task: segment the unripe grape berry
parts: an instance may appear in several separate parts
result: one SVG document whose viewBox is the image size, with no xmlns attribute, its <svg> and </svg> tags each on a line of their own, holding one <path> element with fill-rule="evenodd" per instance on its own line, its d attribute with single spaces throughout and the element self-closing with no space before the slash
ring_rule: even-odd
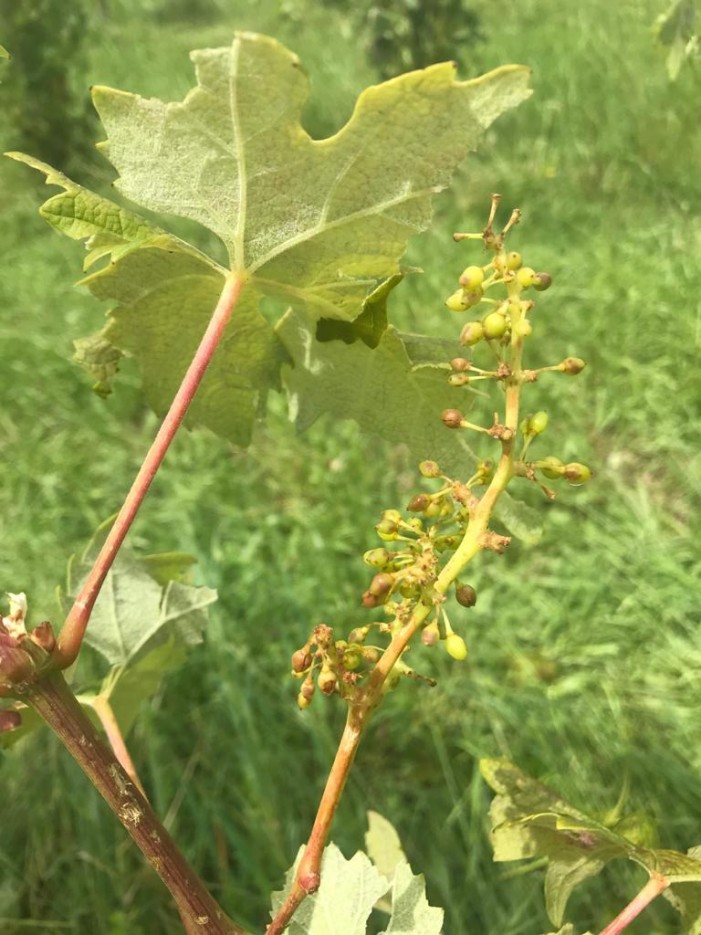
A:
<svg viewBox="0 0 701 935">
<path fill-rule="evenodd" d="M 441 471 L 437 462 L 430 460 L 424 460 L 419 465 L 419 470 L 422 476 L 429 478 L 436 478 L 441 475 Z"/>
<path fill-rule="evenodd" d="M 335 674 L 329 667 L 323 667 L 318 675 L 317 682 L 319 689 L 325 694 L 330 694 L 334 692 L 337 686 L 337 679 Z"/>
<path fill-rule="evenodd" d="M 580 373 L 586 365 L 585 361 L 581 358 L 569 357 L 562 362 L 561 367 L 563 372 L 570 375 L 575 375 Z"/>
<path fill-rule="evenodd" d="M 463 295 L 463 299 L 468 309 L 478 304 L 484 296 L 484 293 L 481 287 L 477 287 L 469 290 L 464 290 Z"/>
<path fill-rule="evenodd" d="M 561 459 L 553 456 L 549 456 L 542 461 L 540 468 L 545 476 L 550 479 L 556 479 L 563 476 L 565 468 L 565 466 Z"/>
<path fill-rule="evenodd" d="M 427 508 L 425 509 L 424 514 L 427 519 L 434 519 L 442 514 L 443 504 L 439 499 L 433 499 Z"/>
<path fill-rule="evenodd" d="M 467 647 L 463 638 L 456 633 L 450 633 L 445 640 L 445 648 L 451 657 L 458 661 L 462 661 L 467 657 L 468 653 Z"/>
<path fill-rule="evenodd" d="M 530 337 L 533 332 L 533 326 L 531 322 L 525 319 L 521 319 L 515 324 L 515 329 L 517 336 L 522 337 Z"/>
<path fill-rule="evenodd" d="M 418 517 L 409 517 L 407 520 L 407 526 L 413 531 L 418 534 L 422 533 L 424 528 L 423 525 L 423 521 Z"/>
<path fill-rule="evenodd" d="M 535 285 L 538 280 L 536 272 L 530 267 L 521 267 L 516 274 L 516 280 L 522 288 L 528 288 Z"/>
<path fill-rule="evenodd" d="M 469 369 L 470 363 L 466 358 L 462 357 L 457 357 L 452 359 L 449 363 L 452 370 L 458 373 L 463 372 Z"/>
<path fill-rule="evenodd" d="M 380 657 L 380 653 L 378 649 L 374 647 L 368 647 L 363 650 L 363 656 L 366 662 L 372 665 L 378 662 Z"/>
<path fill-rule="evenodd" d="M 399 536 L 397 523 L 391 520 L 383 519 L 375 527 L 378 536 L 384 541 L 395 541 Z"/>
<path fill-rule="evenodd" d="M 468 306 L 463 289 L 461 288 L 452 294 L 446 299 L 445 304 L 451 311 L 458 312 L 466 310 Z"/>
<path fill-rule="evenodd" d="M 376 597 L 383 597 L 387 595 L 392 588 L 394 583 L 394 576 L 386 573 L 378 573 L 373 578 L 368 588 L 369 593 Z"/>
<path fill-rule="evenodd" d="M 522 259 L 521 254 L 515 251 L 510 251 L 506 256 L 506 269 L 513 271 L 518 270 L 522 265 Z"/>
<path fill-rule="evenodd" d="M 392 552 L 384 548 L 375 548 L 365 552 L 363 556 L 363 560 L 368 566 L 381 568 L 388 564 L 392 558 Z"/>
<path fill-rule="evenodd" d="M 533 287 L 539 292 L 546 291 L 552 283 L 552 276 L 549 274 L 544 272 L 536 273 L 536 282 L 533 283 Z"/>
<path fill-rule="evenodd" d="M 489 339 L 497 339 L 503 337 L 507 330 L 508 324 L 506 317 L 498 312 L 492 312 L 482 320 L 482 325 L 485 337 Z"/>
<path fill-rule="evenodd" d="M 394 509 L 389 509 L 383 511 L 381 515 L 382 520 L 387 520 L 391 521 L 395 523 L 399 523 L 402 518 L 401 514 L 398 510 Z"/>
<path fill-rule="evenodd" d="M 348 639 L 350 643 L 362 643 L 366 638 L 370 627 L 359 627 L 352 630 L 349 635 Z"/>
<path fill-rule="evenodd" d="M 348 648 L 343 655 L 343 665 L 346 670 L 350 671 L 354 671 L 358 669 L 362 663 L 363 657 L 362 651 L 355 649 Z"/>
<path fill-rule="evenodd" d="M 458 409 L 445 409 L 442 414 L 442 420 L 445 426 L 449 428 L 459 428 L 463 420 L 463 415 Z"/>
<path fill-rule="evenodd" d="M 297 696 L 297 704 L 299 709 L 304 710 L 310 706 L 311 702 L 311 698 L 308 698 L 300 691 Z"/>
<path fill-rule="evenodd" d="M 459 340 L 461 345 L 466 346 L 473 346 L 483 339 L 484 335 L 483 325 L 479 322 L 468 322 L 463 328 L 460 334 Z"/>
<path fill-rule="evenodd" d="M 464 386 L 470 383 L 470 376 L 466 373 L 452 373 L 448 378 L 448 382 L 450 386 L 459 387 Z"/>
<path fill-rule="evenodd" d="M 300 649 L 292 654 L 292 668 L 295 673 L 301 673 L 307 670 L 312 665 L 312 656 L 306 649 Z"/>
<path fill-rule="evenodd" d="M 570 463 L 565 466 L 564 477 L 571 486 L 579 486 L 591 479 L 591 471 L 589 467 L 580 463 Z"/>
<path fill-rule="evenodd" d="M 300 690 L 299 695 L 305 698 L 309 702 L 310 702 L 315 692 L 316 688 L 315 684 L 313 680 L 310 675 L 303 683 Z"/>
<path fill-rule="evenodd" d="M 470 291 L 481 287 L 484 280 L 484 270 L 478 266 L 468 266 L 461 275 L 459 281 L 461 286 L 466 290 Z"/>
<path fill-rule="evenodd" d="M 455 593 L 458 603 L 467 608 L 474 606 L 477 600 L 477 594 L 475 590 L 472 586 L 464 584 L 456 585 Z"/>
<path fill-rule="evenodd" d="M 548 423 L 548 413 L 542 410 L 537 412 L 529 418 L 530 428 L 530 435 L 539 435 L 546 430 Z"/>
<path fill-rule="evenodd" d="M 407 510 L 410 512 L 422 512 L 431 504 L 431 499 L 429 495 L 423 493 L 414 496 L 407 505 Z"/>
</svg>

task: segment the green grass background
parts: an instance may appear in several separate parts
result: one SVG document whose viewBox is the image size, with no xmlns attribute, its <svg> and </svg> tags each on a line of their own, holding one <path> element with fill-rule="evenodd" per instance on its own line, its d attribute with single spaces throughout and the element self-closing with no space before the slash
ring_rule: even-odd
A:
<svg viewBox="0 0 701 935">
<path fill-rule="evenodd" d="M 672 85 L 649 29 L 662 0 L 480 2 L 484 42 L 464 53 L 466 78 L 511 60 L 533 67 L 534 98 L 499 121 L 437 204 L 435 227 L 413 243 L 407 260 L 427 271 L 400 287 L 390 311 L 401 327 L 447 334 L 454 323 L 441 306 L 462 266 L 476 257 L 450 241 L 452 230 L 480 228 L 492 190 L 525 213 L 512 242 L 529 264 L 552 273 L 555 285 L 539 304 L 534 358 L 544 364 L 574 353 L 590 363 L 582 378 L 539 381 L 527 406 L 549 409 L 551 422 L 541 451 L 591 463 L 597 476 L 588 488 L 563 490 L 556 504 L 541 503 L 546 530 L 541 545 L 480 562 L 470 579 L 480 592 L 477 607 L 460 621 L 472 652 L 468 664 L 454 664 L 442 652 L 417 652 L 416 664 L 440 678 L 435 690 L 409 685 L 391 695 L 365 740 L 332 836 L 349 855 L 362 844 L 366 807 L 380 811 L 396 824 L 415 870 L 425 872 L 431 901 L 446 908 L 446 935 L 534 935 L 550 929 L 543 909 L 541 870 L 504 879 L 506 867 L 492 864 L 486 815 L 489 797 L 476 769 L 479 756 L 506 755 L 583 807 L 603 813 L 627 786 L 627 809 L 655 828 L 660 845 L 682 849 L 701 843 L 701 659 L 699 543 L 701 390 L 699 274 L 701 167 L 698 72 L 688 67 Z M 380 510 L 405 503 L 416 484 L 415 467 L 404 450 L 361 437 L 353 425 L 323 422 L 298 438 L 278 401 L 249 452 L 234 451 L 209 434 L 185 433 L 178 439 L 131 535 L 133 545 L 147 549 L 185 549 L 199 556 L 199 578 L 221 592 L 206 642 L 143 711 L 129 744 L 153 802 L 224 905 L 252 930 L 262 931 L 270 889 L 279 885 L 310 823 L 342 720 L 340 706 L 320 698 L 304 716 L 296 708 L 288 658 L 317 621 L 352 626 L 368 575 L 359 555 L 375 544 L 372 527 Z M 100 401 L 70 360 L 72 338 L 99 328 L 103 310 L 70 284 L 78 277 L 82 248 L 53 235 L 35 213 L 41 193 L 27 171 L 11 163 L 1 166 L 0 285 L 0 560 L 2 588 L 28 591 L 36 619 L 56 616 L 52 590 L 63 579 L 66 560 L 118 504 L 156 427 L 128 367 L 115 396 Z M 0 934 L 64 931 L 81 935 L 158 935 L 179 930 L 166 894 L 77 769 L 45 732 L 0 757 Z M 329 133 L 348 117 L 356 93 L 375 79 L 344 18 L 331 5 L 203 2 L 204 17 L 188 22 L 185 3 L 104 2 L 92 38 L 84 85 L 102 83 L 175 100 L 190 87 L 189 48 L 228 42 L 234 27 L 271 32 L 299 53 L 313 81 L 310 124 Z M 572 898 L 568 915 L 580 930 L 602 928 L 645 882 L 643 872 L 616 863 Z M 629 931 L 679 933 L 677 917 L 661 899 Z M 87 162 L 75 171 L 92 184 L 107 185 L 110 171 Z"/>
</svg>

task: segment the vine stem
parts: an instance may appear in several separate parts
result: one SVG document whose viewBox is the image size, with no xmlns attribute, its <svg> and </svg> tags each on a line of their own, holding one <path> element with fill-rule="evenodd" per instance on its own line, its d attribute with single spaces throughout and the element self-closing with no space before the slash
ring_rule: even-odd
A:
<svg viewBox="0 0 701 935">
<path fill-rule="evenodd" d="M 58 737 L 105 800 L 170 892 L 189 935 L 246 935 L 245 930 L 236 925 L 224 912 L 188 863 L 144 796 L 128 775 L 110 748 L 102 739 L 73 694 L 60 672 L 52 672 L 24 688 L 23 699 L 33 707 Z"/>
<path fill-rule="evenodd" d="M 612 922 L 603 929 L 600 935 L 617 935 L 621 932 L 658 896 L 669 886 L 668 880 L 662 875 L 653 873 L 643 888 Z"/>
<path fill-rule="evenodd" d="M 89 574 L 79 592 L 59 634 L 56 648 L 52 654 L 51 662 L 52 668 L 67 668 L 77 657 L 93 607 L 105 579 L 131 525 L 202 380 L 230 318 L 245 282 L 239 275 L 231 274 L 227 278 L 207 328 L 177 392 Z"/>
<path fill-rule="evenodd" d="M 432 610 L 429 606 L 419 605 L 408 622 L 397 632 L 373 670 L 364 693 L 350 705 L 343 733 L 325 785 L 311 832 L 289 893 L 266 931 L 266 935 L 282 935 L 296 910 L 306 897 L 316 891 L 321 883 L 320 870 L 324 847 L 350 771 L 369 720 L 382 699 L 384 685 L 393 668 Z M 521 365 L 523 341 L 513 330 L 511 344 L 511 375 L 506 384 L 505 426 L 511 430 L 510 440 L 503 441 L 500 460 L 491 482 L 475 509 L 461 544 L 441 572 L 434 585 L 436 591 L 445 594 L 469 561 L 483 548 L 482 539 L 487 530 L 493 507 L 513 476 L 514 444 L 518 426 L 522 377 Z"/>
</svg>

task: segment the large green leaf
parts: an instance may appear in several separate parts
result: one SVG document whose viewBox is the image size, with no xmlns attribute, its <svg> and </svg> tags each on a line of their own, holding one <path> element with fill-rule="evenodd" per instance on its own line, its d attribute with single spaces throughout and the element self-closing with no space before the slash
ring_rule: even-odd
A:
<svg viewBox="0 0 701 935">
<path fill-rule="evenodd" d="M 507 65 L 475 80 L 458 82 L 450 62 L 408 74 L 362 92 L 347 126 L 327 140 L 312 140 L 299 122 L 309 85 L 296 57 L 273 39 L 242 33 L 229 48 L 193 52 L 198 84 L 182 102 L 168 103 L 102 87 L 94 88 L 93 97 L 109 138 L 102 147 L 118 171 L 117 189 L 140 206 L 196 221 L 220 237 L 229 253 L 226 267 L 109 200 L 89 192 L 30 157 L 12 154 L 46 174 L 48 182 L 65 189 L 46 203 L 41 212 L 56 229 L 76 239 L 88 239 L 90 265 L 103 257 L 110 261 L 83 281 L 96 296 L 114 303 L 106 328 L 78 347 L 79 358 L 91 369 L 99 392 L 107 392 L 118 363 L 114 349 L 138 358 L 149 401 L 159 413 L 165 410 L 196 347 L 229 269 L 247 282 L 239 305 L 188 417 L 241 444 L 246 444 L 268 390 L 279 388 L 280 369 L 290 350 L 260 309 L 264 297 L 294 308 L 301 318 L 309 347 L 316 343 L 315 326 L 319 318 L 352 322 L 361 312 L 364 300 L 381 282 L 396 275 L 409 237 L 426 228 L 431 218 L 431 198 L 448 184 L 451 174 L 496 117 L 528 96 L 528 69 Z M 333 356 L 333 342 L 320 343 Z"/>
<path fill-rule="evenodd" d="M 319 890 L 300 905 L 285 932 L 289 935 L 365 935 L 367 921 L 376 902 L 391 889 L 391 912 L 388 926 L 382 935 L 439 935 L 442 931 L 443 911 L 430 906 L 426 899 L 423 875 L 414 875 L 404 857 L 394 867 L 392 886 L 362 851 L 347 861 L 335 844 L 330 844 L 324 851 L 321 867 L 321 884 Z M 297 868 L 303 852 L 301 848 L 294 865 L 288 872 L 284 889 L 272 895 L 273 916 L 280 907 L 292 886 Z"/>
<path fill-rule="evenodd" d="M 701 905 L 701 848 L 688 853 L 644 847 L 612 828 L 577 809 L 551 789 L 528 776 L 506 759 L 486 759 L 479 762 L 483 777 L 497 794 L 489 808 L 495 861 L 504 861 L 538 857 L 548 857 L 545 881 L 546 908 L 553 925 L 561 926 L 569 895 L 578 884 L 598 873 L 613 858 L 626 858 L 642 866 L 652 876 L 664 878 L 674 889 L 669 899 L 683 915 L 689 932 L 699 933 L 698 922 Z M 616 828 L 625 828 L 625 822 L 616 820 Z"/>
</svg>

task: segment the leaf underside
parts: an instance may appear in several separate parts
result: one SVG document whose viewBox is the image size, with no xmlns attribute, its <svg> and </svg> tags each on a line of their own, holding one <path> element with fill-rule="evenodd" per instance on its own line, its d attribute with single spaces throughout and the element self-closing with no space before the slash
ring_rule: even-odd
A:
<svg viewBox="0 0 701 935">
<path fill-rule="evenodd" d="M 198 84 L 182 101 L 169 103 L 103 87 L 93 88 L 93 100 L 109 137 L 100 147 L 118 171 L 116 188 L 137 206 L 197 222 L 220 238 L 229 256 L 225 266 L 132 211 L 87 190 L 29 156 L 10 154 L 46 174 L 47 182 L 64 189 L 45 203 L 40 212 L 53 227 L 70 237 L 88 241 L 85 287 L 111 305 L 105 328 L 77 344 L 78 359 L 91 371 L 97 391 L 107 394 L 123 353 L 137 358 L 148 399 L 158 414 L 166 410 L 198 343 L 227 275 L 234 272 L 246 283 L 235 314 L 188 416 L 239 445 L 246 445 L 269 390 L 280 390 L 283 364 L 298 403 L 301 424 L 320 408 L 323 391 L 306 379 L 312 361 L 318 373 L 334 369 L 338 345 L 379 350 L 378 361 L 365 370 L 378 369 L 384 341 L 415 383 L 414 393 L 436 399 L 436 375 L 414 374 L 415 363 L 397 332 L 387 332 L 386 320 L 359 321 L 355 333 L 335 333 L 329 322 L 354 323 L 362 315 L 366 299 L 385 281 L 396 277 L 409 238 L 429 226 L 432 197 L 447 185 L 453 172 L 497 115 L 528 97 L 528 69 L 508 65 L 472 81 L 456 81 L 454 64 L 447 63 L 405 75 L 363 91 L 347 124 L 330 139 L 312 140 L 299 121 L 309 83 L 295 55 L 271 38 L 239 32 L 230 47 L 192 52 Z M 284 328 L 260 313 L 263 299 L 279 308 Z M 398 381 L 389 391 L 391 412 L 396 413 L 404 390 Z M 444 385 L 442 409 L 455 397 Z"/>
<path fill-rule="evenodd" d="M 495 860 L 504 861 L 543 857 L 549 858 L 545 878 L 546 909 L 554 926 L 562 926 L 568 898 L 576 886 L 599 873 L 608 862 L 617 858 L 626 858 L 641 866 L 652 876 L 664 877 L 672 888 L 664 893 L 682 914 L 686 927 L 685 932 L 701 933 L 701 849 L 694 849 L 688 853 L 643 847 L 615 829 L 625 827 L 625 819 L 611 827 L 577 809 L 551 789 L 528 776 L 507 760 L 486 759 L 479 762 L 483 777 L 496 794 L 490 808 L 491 833 Z"/>
</svg>

